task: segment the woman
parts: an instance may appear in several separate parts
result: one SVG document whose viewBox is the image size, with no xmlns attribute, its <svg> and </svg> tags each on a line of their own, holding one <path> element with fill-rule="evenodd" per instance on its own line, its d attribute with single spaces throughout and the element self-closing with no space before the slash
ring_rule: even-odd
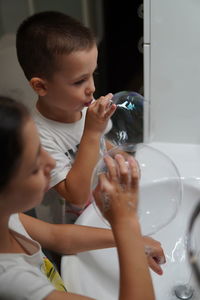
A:
<svg viewBox="0 0 200 300">
<path fill-rule="evenodd" d="M 0 126 L 1 154 L 0 163 L 1 167 L 0 182 L 0 299 L 33 299 L 38 300 L 43 299 L 47 300 L 60 299 L 91 299 L 83 296 L 67 293 L 61 278 L 47 258 L 42 254 L 41 247 L 64 254 L 70 254 L 90 250 L 117 246 L 120 265 L 120 290 L 119 299 L 134 300 L 147 300 L 155 299 L 151 279 L 148 268 L 147 258 L 144 251 L 144 242 L 141 233 L 136 211 L 137 207 L 138 181 L 137 165 L 134 160 L 130 158 L 129 167 L 131 174 L 131 181 L 128 169 L 122 156 L 116 156 L 116 165 L 112 157 L 106 157 L 105 161 L 108 167 L 109 173 L 100 176 L 98 185 L 94 192 L 95 199 L 100 209 L 111 225 L 112 230 L 73 225 L 61 225 L 49 224 L 21 213 L 38 205 L 42 200 L 44 194 L 47 190 L 51 171 L 55 164 L 54 160 L 42 149 L 35 125 L 25 107 L 13 100 L 0 97 Z M 102 201 L 104 195 L 110 206 L 104 211 Z"/>
</svg>

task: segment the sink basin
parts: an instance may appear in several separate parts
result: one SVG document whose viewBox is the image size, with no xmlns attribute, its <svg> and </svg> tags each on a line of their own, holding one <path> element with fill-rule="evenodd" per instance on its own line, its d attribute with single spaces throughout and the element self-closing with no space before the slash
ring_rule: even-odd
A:
<svg viewBox="0 0 200 300">
<path fill-rule="evenodd" d="M 190 267 L 188 260 L 186 248 L 187 242 L 187 236 L 186 232 L 191 214 L 200 198 L 200 180 L 185 179 L 183 182 L 183 199 L 179 208 L 178 214 L 174 220 L 167 226 L 161 230 L 156 234 L 152 236 L 161 242 L 162 246 L 165 251 L 166 259 L 166 263 L 163 267 L 164 274 L 161 277 L 152 272 L 152 277 L 155 289 L 156 299 L 161 300 L 173 300 L 178 299 L 175 294 L 175 290 L 177 286 L 189 284 L 193 289 L 193 295 L 191 299 L 195 300 L 200 299 L 200 290 L 197 286 Z"/>
<path fill-rule="evenodd" d="M 156 297 L 157 300 L 177 300 L 174 289 L 179 285 L 186 285 L 190 279 L 190 284 L 194 290 L 193 296 L 189 299 L 200 299 L 199 291 L 192 276 L 189 264 L 187 260 L 186 245 L 187 242 L 186 231 L 191 214 L 196 204 L 200 197 L 200 181 L 196 179 L 182 179 L 183 185 L 183 198 L 176 216 L 168 225 L 156 233 L 152 237 L 160 241 L 165 252 L 167 262 L 163 267 L 164 274 L 160 276 L 151 271 Z M 118 300 L 119 272 L 118 260 L 116 250 L 116 248 L 84 252 L 76 255 L 66 256 L 62 257 L 61 271 L 64 281 L 68 290 L 73 292 L 92 297 L 96 299 L 114 300 Z M 101 227 L 108 228 L 106 224 L 97 213 L 91 204 L 78 219 L 77 224 Z"/>
</svg>

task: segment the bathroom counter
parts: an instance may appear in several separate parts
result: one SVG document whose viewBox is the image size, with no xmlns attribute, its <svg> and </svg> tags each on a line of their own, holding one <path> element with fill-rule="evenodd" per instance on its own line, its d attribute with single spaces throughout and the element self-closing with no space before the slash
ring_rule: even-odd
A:
<svg viewBox="0 0 200 300">
<path fill-rule="evenodd" d="M 161 151 L 166 154 L 173 160 L 177 167 L 180 173 L 181 177 L 188 178 L 186 177 L 196 178 L 200 178 L 200 145 L 192 144 L 185 144 L 163 143 L 152 143 L 148 145 L 150 145 Z"/>
</svg>

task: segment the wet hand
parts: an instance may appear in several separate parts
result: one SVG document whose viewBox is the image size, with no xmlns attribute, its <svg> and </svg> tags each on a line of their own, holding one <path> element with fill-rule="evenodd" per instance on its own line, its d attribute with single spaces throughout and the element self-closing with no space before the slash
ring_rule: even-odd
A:
<svg viewBox="0 0 200 300">
<path fill-rule="evenodd" d="M 100 210 L 104 216 L 109 222 L 112 225 L 124 219 L 132 218 L 137 218 L 138 191 L 138 166 L 134 158 L 130 156 L 127 163 L 122 155 L 117 154 L 114 159 L 108 155 L 104 159 L 108 169 L 107 173 L 103 173 L 99 175 L 99 182 L 94 192 L 93 193 L 97 204 Z"/>
<path fill-rule="evenodd" d="M 163 271 L 160 265 L 165 263 L 166 262 L 166 258 L 165 257 L 164 252 L 161 246 L 161 243 L 147 236 L 144 236 L 143 239 L 145 248 L 145 252 L 147 256 L 148 263 L 150 268 L 159 275 L 163 275 Z"/>
</svg>

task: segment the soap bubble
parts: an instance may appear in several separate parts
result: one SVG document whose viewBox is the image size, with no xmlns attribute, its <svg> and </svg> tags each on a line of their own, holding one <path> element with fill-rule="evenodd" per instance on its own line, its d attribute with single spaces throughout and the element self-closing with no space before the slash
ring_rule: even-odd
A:
<svg viewBox="0 0 200 300">
<path fill-rule="evenodd" d="M 143 234 L 152 235 L 165 226 L 176 216 L 182 197 L 182 182 L 178 171 L 172 160 L 166 155 L 160 151 L 146 144 L 141 143 L 137 144 L 125 144 L 117 146 L 106 153 L 113 157 L 118 153 L 122 154 L 122 151 L 132 156 L 136 159 L 140 170 L 139 191 L 139 197 L 138 214 Z M 102 157 L 101 159 L 97 164 L 94 170 L 92 178 L 92 190 L 96 187 L 98 180 L 98 174 L 107 172 L 107 168 Z M 93 204 L 97 212 L 103 219 L 107 225 L 109 225 L 102 215 L 95 203 L 93 200 Z"/>
<path fill-rule="evenodd" d="M 113 99 L 112 97 L 112 102 L 116 104 L 117 108 L 111 119 L 113 124 L 112 128 L 106 136 L 114 145 L 119 145 L 125 143 L 141 143 L 143 140 L 143 116 L 144 98 L 139 94 L 135 92 L 131 91 L 121 91 L 114 94 Z"/>
</svg>

